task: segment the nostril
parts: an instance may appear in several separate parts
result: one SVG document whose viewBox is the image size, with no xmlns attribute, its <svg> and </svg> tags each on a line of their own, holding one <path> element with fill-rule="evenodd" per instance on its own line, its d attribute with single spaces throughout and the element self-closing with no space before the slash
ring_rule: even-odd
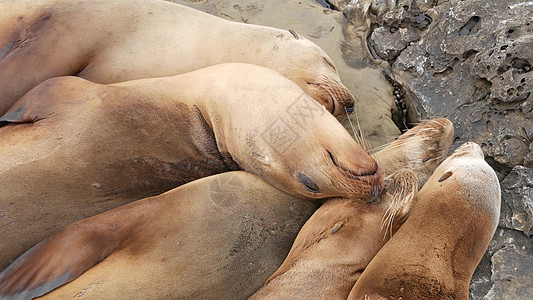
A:
<svg viewBox="0 0 533 300">
<path fill-rule="evenodd" d="M 313 193 L 319 193 L 319 187 L 307 176 L 301 173 L 299 173 L 298 176 L 298 180 L 305 186 L 307 190 Z"/>
<path fill-rule="evenodd" d="M 353 103 L 348 107 L 346 107 L 346 110 L 348 114 L 351 114 L 354 110 L 355 104 Z"/>
<path fill-rule="evenodd" d="M 372 193 L 370 200 L 366 201 L 369 203 L 376 202 L 376 201 L 380 195 L 382 191 L 382 189 L 381 185 L 376 185 L 373 190 Z"/>
<path fill-rule="evenodd" d="M 332 153 L 328 150 L 327 149 L 327 153 L 328 153 L 331 160 L 335 166 L 339 167 L 339 165 L 337 163 L 335 158 Z"/>
</svg>

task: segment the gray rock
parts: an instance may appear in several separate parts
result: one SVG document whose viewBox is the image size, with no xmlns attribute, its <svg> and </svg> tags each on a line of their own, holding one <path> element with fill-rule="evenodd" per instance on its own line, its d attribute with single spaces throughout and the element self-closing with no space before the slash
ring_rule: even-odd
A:
<svg viewBox="0 0 533 300">
<path fill-rule="evenodd" d="M 518 231 L 501 228 L 499 228 L 496 233 L 481 263 L 473 277 L 470 288 L 470 298 L 474 300 L 488 300 L 511 299 L 515 300 L 522 299 L 530 299 L 533 292 L 533 246 L 531 240 Z"/>
<path fill-rule="evenodd" d="M 491 279 L 495 283 L 489 291 L 482 299 L 507 299 L 511 300 L 520 299 L 529 299 L 533 294 L 533 255 L 524 253 L 518 249 L 516 245 L 511 244 L 495 253 L 492 257 L 492 269 L 493 275 Z"/>
<path fill-rule="evenodd" d="M 455 146 L 469 140 L 480 143 L 492 166 L 505 175 L 516 165 L 523 165 L 527 156 L 532 152 L 529 148 L 533 126 L 533 98 L 530 94 L 533 89 L 533 74 L 531 66 L 533 59 L 533 27 L 529 20 L 533 17 L 533 11 L 530 4 L 518 1 L 472 1 L 450 1 L 434 7 L 438 18 L 433 20 L 422 39 L 405 48 L 392 64 L 392 71 L 396 80 L 400 81 L 406 92 L 410 116 L 415 121 L 434 116 L 447 116 L 457 126 Z M 382 43 L 387 45 L 388 39 Z"/>
<path fill-rule="evenodd" d="M 533 235 L 533 169 L 520 166 L 516 166 L 506 178 L 501 182 L 502 194 L 502 207 L 500 221 L 500 226 L 517 230 L 524 232 L 525 235 L 531 238 Z"/>
</svg>

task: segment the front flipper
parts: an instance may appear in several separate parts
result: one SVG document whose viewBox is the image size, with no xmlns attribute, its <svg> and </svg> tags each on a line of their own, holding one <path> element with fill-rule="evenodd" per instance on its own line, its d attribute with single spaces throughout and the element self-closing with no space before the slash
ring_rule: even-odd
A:
<svg viewBox="0 0 533 300">
<path fill-rule="evenodd" d="M 14 261 L 0 273 L 0 299 L 30 299 L 41 296 L 75 279 L 102 260 L 115 250 L 121 241 L 114 238 L 113 232 L 117 231 L 113 225 L 104 227 L 96 222 L 92 222 L 91 218 L 70 225 L 58 233 L 34 246 Z"/>
<path fill-rule="evenodd" d="M 28 92 L 13 105 L 4 115 L 0 117 L 0 128 L 11 123 L 33 123 L 59 113 L 64 113 L 75 108 L 75 105 L 66 105 L 69 104 L 75 104 L 84 102 L 92 96 L 97 99 L 106 95 L 102 92 L 100 93 L 91 91 L 91 88 L 96 88 L 98 85 L 77 77 L 67 76 L 49 79 L 40 84 Z"/>
<path fill-rule="evenodd" d="M 26 113 L 26 108 L 24 107 L 17 107 L 9 110 L 6 114 L 1 117 L 0 118 L 0 127 L 2 127 L 11 123 L 32 123 L 33 119 L 29 117 Z"/>
</svg>

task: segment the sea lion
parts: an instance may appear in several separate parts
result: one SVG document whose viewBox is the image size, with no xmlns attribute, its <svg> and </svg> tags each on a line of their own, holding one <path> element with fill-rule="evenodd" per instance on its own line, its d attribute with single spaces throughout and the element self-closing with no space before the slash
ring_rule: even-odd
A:
<svg viewBox="0 0 533 300">
<path fill-rule="evenodd" d="M 157 298 L 240 299 L 252 295 L 280 265 L 289 252 L 290 246 L 304 222 L 314 211 L 316 205 L 308 201 L 299 200 L 278 190 L 252 175 L 241 172 L 221 174 L 189 183 L 159 196 L 138 201 L 68 226 L 60 232 L 27 252 L 0 274 L 0 296 L 12 295 L 10 291 L 18 291 L 21 296 L 29 296 L 47 292 L 67 280 L 62 273 L 71 266 L 70 276 L 90 269 L 73 282 L 64 286 L 52 295 L 67 294 L 99 298 L 103 295 L 108 299 L 119 290 L 118 299 L 130 293 L 137 298 Z M 376 155 L 382 152 L 403 157 L 405 148 L 413 149 L 413 144 L 433 149 L 429 141 L 418 136 L 425 133 L 415 129 L 417 133 L 404 140 L 399 140 L 388 145 Z M 143 270 L 133 277 L 115 276 L 107 273 L 113 264 L 119 274 L 129 274 L 138 270 Z M 92 266 L 90 258 L 104 259 L 106 267 Z M 447 135 L 432 135 L 434 144 L 446 145 L 438 139 L 445 139 Z M 423 158 L 446 150 L 429 152 L 417 151 Z M 154 285 L 152 278 L 166 277 L 154 284 L 165 284 L 160 288 Z M 408 163 L 398 158 L 398 167 Z M 135 260 L 135 268 L 131 268 L 131 259 Z M 152 260 L 158 263 L 157 267 L 153 267 Z M 423 159 L 414 159 L 422 164 Z"/>
<path fill-rule="evenodd" d="M 254 295 L 248 298 L 252 300 L 265 299 L 346 299 L 352 287 L 372 258 L 404 221 L 415 200 L 418 186 L 416 176 L 411 170 L 401 169 L 385 179 L 385 192 L 373 203 L 356 203 L 353 199 L 337 198 L 329 200 L 320 207 L 305 224 L 299 233 L 286 259 L 280 267 Z"/>
<path fill-rule="evenodd" d="M 354 98 L 347 88 L 342 84 L 334 64 L 325 52 L 312 42 L 295 32 L 260 26 L 229 21 L 183 6 L 165 1 L 145 0 L 36 0 L 7 1 L 1 1 L 0 22 L 0 115 L 5 113 L 15 102 L 34 86 L 52 77 L 75 75 L 97 83 L 114 83 L 143 78 L 177 75 L 220 63 L 239 62 L 254 64 L 273 69 L 296 83 L 307 93 L 338 118 L 342 118 L 354 109 Z"/>
<path fill-rule="evenodd" d="M 5 158 L 0 163 L 0 206 L 5 217 L 0 218 L 0 263 L 2 267 L 30 246 L 70 223 L 140 198 L 155 195 L 190 181 L 222 172 L 242 169 L 258 175 L 274 186 L 302 198 L 355 197 L 367 201 L 378 194 L 383 179 L 376 163 L 352 138 L 336 119 L 292 82 L 273 70 L 249 64 L 233 63 L 213 66 L 177 76 L 138 80 L 110 85 L 95 84 L 79 77 L 51 78 L 33 89 L 0 118 L 2 142 L 0 146 L 0 156 Z"/>
<path fill-rule="evenodd" d="M 77 279 L 43 297 L 43 299 L 69 299 L 79 297 L 86 299 L 244 299 L 255 291 L 283 260 L 300 228 L 317 207 L 312 201 L 295 198 L 271 186 L 256 176 L 241 170 L 200 179 L 155 197 L 142 199 L 70 225 L 25 253 L 0 274 L 0 299 L 30 299 L 46 293 L 67 282 Z M 14 269 L 18 270 L 16 274 L 8 273 Z"/>
<path fill-rule="evenodd" d="M 352 289 L 348 299 L 468 299 L 469 283 L 473 273 L 486 250 L 498 224 L 500 209 L 500 186 L 494 170 L 485 162 L 481 148 L 476 143 L 465 143 L 460 147 L 438 167 L 419 192 L 418 199 L 407 220 L 392 238 L 375 256 Z"/>
</svg>

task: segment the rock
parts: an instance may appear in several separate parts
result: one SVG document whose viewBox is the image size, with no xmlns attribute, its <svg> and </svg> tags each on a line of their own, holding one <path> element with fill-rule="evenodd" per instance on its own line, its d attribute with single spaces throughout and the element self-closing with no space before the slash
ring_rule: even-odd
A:
<svg viewBox="0 0 533 300">
<path fill-rule="evenodd" d="M 501 182 L 502 196 L 502 208 L 500 220 L 500 226 L 521 231 L 528 237 L 533 237 L 533 169 L 520 166 L 516 166 L 506 178 Z"/>
<path fill-rule="evenodd" d="M 533 292 L 533 245 L 530 240 L 518 231 L 501 228 L 499 228 L 485 256 L 473 277 L 470 289 L 470 298 L 474 300 L 519 299 L 530 299 Z"/>
<path fill-rule="evenodd" d="M 491 289 L 483 299 L 500 299 L 504 300 L 527 299 L 533 295 L 533 267 L 533 256 L 529 254 L 524 254 L 523 251 L 519 251 L 515 245 L 512 244 L 495 253 L 492 257 L 492 269 L 493 275 L 491 279 L 495 283 Z"/>
<path fill-rule="evenodd" d="M 305 36 L 321 47 L 331 58 L 337 67 L 340 76 L 343 82 L 354 95 L 356 99 L 356 114 L 352 114 L 350 119 L 342 123 L 350 133 L 359 133 L 359 126 L 372 148 L 393 141 L 401 132 L 391 119 L 392 111 L 397 110 L 393 95 L 393 89 L 382 73 L 383 66 L 388 67 L 387 63 L 376 62 L 365 49 L 367 40 L 363 37 L 363 32 L 356 30 L 353 24 L 348 21 L 341 12 L 325 8 L 314 0 L 286 1 L 237 0 L 233 1 L 221 0 L 211 0 L 200 3 L 190 0 L 174 0 L 173 2 L 189 6 L 223 18 L 235 21 L 268 26 L 284 29 L 292 29 Z"/>
<path fill-rule="evenodd" d="M 435 116 L 447 116 L 456 125 L 456 135 L 455 146 L 467 141 L 475 141 L 481 145 L 492 166 L 503 174 L 508 174 L 515 165 L 523 165 L 529 153 L 533 128 L 533 96 L 529 96 L 533 88 L 533 75 L 531 64 L 533 60 L 533 24 L 524 21 L 533 19 L 533 11 L 530 4 L 518 1 L 448 1 L 430 9 L 436 12 L 427 30 L 419 25 L 414 26 L 407 22 L 405 15 L 395 14 L 400 18 L 395 25 L 388 16 L 389 12 L 383 14 L 383 19 L 379 20 L 387 29 L 396 26 L 416 29 L 423 34 L 419 40 L 406 47 L 391 63 L 393 76 L 404 88 L 409 109 L 409 116 L 413 122 Z M 397 45 L 392 45 L 386 37 L 383 41 L 371 39 L 370 43 L 382 46 L 373 46 L 377 54 L 387 52 L 387 47 L 393 52 L 398 50 Z M 426 11 L 416 10 L 410 14 L 426 14 Z"/>
</svg>

